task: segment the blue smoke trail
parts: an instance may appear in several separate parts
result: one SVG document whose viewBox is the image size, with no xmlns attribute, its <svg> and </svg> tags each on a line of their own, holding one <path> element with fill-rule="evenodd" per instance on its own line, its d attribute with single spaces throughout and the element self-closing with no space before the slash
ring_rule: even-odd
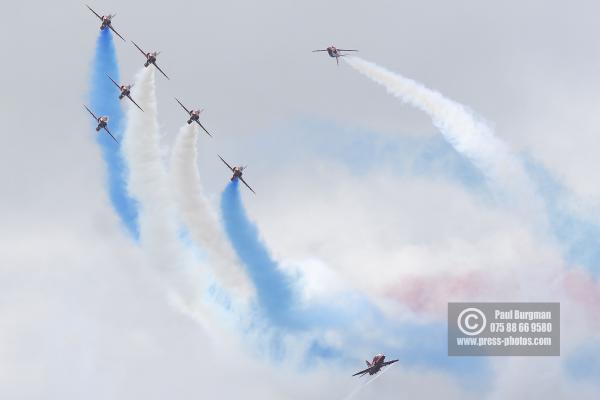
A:
<svg viewBox="0 0 600 400">
<path fill-rule="evenodd" d="M 349 312 L 333 308 L 327 304 L 314 304 L 308 305 L 300 304 L 299 297 L 296 288 L 297 280 L 285 273 L 271 256 L 265 245 L 261 240 L 257 227 L 247 216 L 241 198 L 237 179 L 228 184 L 223 192 L 221 200 L 221 208 L 226 232 L 238 257 L 246 267 L 248 274 L 256 289 L 260 309 L 265 313 L 265 317 L 277 327 L 289 330 L 309 329 L 315 327 L 337 327 L 348 326 L 348 322 L 354 319 L 357 313 L 377 318 L 381 315 L 369 302 L 362 297 L 353 294 L 345 296 L 345 302 L 353 311 Z"/>
<path fill-rule="evenodd" d="M 371 348 L 399 356 L 405 365 L 431 365 L 458 375 L 471 378 L 475 376 L 482 381 L 489 377 L 489 369 L 484 360 L 465 357 L 447 357 L 446 323 L 398 323 L 390 320 L 370 302 L 360 295 L 354 294 L 346 295 L 344 301 L 345 309 L 335 308 L 328 304 L 301 305 L 294 285 L 298 282 L 282 271 L 260 239 L 257 227 L 247 216 L 241 200 L 238 180 L 228 183 L 222 195 L 221 208 L 226 232 L 238 256 L 247 269 L 248 273 L 256 288 L 259 307 L 269 322 L 283 331 L 314 331 L 319 332 L 333 328 L 338 332 L 343 345 L 332 346 L 319 339 L 312 340 L 306 352 L 305 366 L 313 365 L 315 361 L 321 360 L 338 361 L 346 363 L 357 361 L 352 354 L 353 348 Z M 398 347 L 388 345 L 381 337 L 391 335 L 397 339 L 401 339 L 411 345 Z M 283 344 L 276 341 L 273 345 L 277 346 L 276 357 L 281 358 L 284 352 Z M 370 326 L 376 329 L 365 337 L 360 326 Z"/>
<path fill-rule="evenodd" d="M 115 48 L 111 32 L 107 29 L 101 31 L 96 44 L 96 51 L 92 66 L 90 97 L 90 105 L 96 116 L 105 115 L 109 116 L 109 128 L 117 140 L 121 141 L 123 129 L 122 125 L 123 115 L 118 97 L 120 90 L 108 79 L 107 74 L 111 76 L 116 82 L 120 82 L 119 72 Z M 137 203 L 128 195 L 125 179 L 127 175 L 124 160 L 119 146 L 106 134 L 101 132 L 97 136 L 97 142 L 100 146 L 108 171 L 107 181 L 110 198 L 114 208 L 131 235 L 137 240 L 139 236 L 137 221 Z"/>
<path fill-rule="evenodd" d="M 276 262 L 271 257 L 264 244 L 260 241 L 258 231 L 255 225 L 248 219 L 243 206 L 238 188 L 239 184 L 237 179 L 228 184 L 222 195 L 221 207 L 224 218 L 226 232 L 236 252 L 245 265 L 251 279 L 256 286 L 259 306 L 265 312 L 268 319 L 280 327 L 293 328 L 300 328 L 305 324 L 297 313 L 298 307 L 296 302 L 292 279 L 281 271 Z"/>
</svg>

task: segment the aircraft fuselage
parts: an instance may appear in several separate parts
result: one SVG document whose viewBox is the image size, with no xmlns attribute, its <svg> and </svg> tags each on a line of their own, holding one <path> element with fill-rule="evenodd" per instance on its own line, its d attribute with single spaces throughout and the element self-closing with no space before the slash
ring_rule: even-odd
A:
<svg viewBox="0 0 600 400">
<path fill-rule="evenodd" d="M 242 169 L 239 167 L 234 167 L 233 170 L 234 173 L 231 179 L 231 181 L 232 181 L 238 178 L 241 178 L 243 174 Z"/>
<path fill-rule="evenodd" d="M 98 127 L 97 125 L 96 131 L 99 131 L 107 126 L 108 121 L 108 117 L 106 116 L 102 116 L 98 118 Z"/>
<path fill-rule="evenodd" d="M 195 121 L 198 121 L 199 119 L 200 111 L 198 110 L 192 110 L 190 113 L 190 117 L 187 123 L 190 124 Z"/>
<path fill-rule="evenodd" d="M 102 18 L 102 24 L 100 28 L 100 30 L 103 30 L 110 27 L 111 23 L 111 18 L 104 16 Z"/>
<path fill-rule="evenodd" d="M 151 54 L 147 54 L 147 60 L 144 66 L 147 67 L 151 64 L 154 64 L 156 61 L 156 55 Z"/>
<path fill-rule="evenodd" d="M 121 86 L 121 93 L 119 97 L 119 99 L 121 99 L 126 96 L 129 96 L 130 94 L 130 89 L 126 86 Z"/>
<path fill-rule="evenodd" d="M 373 368 L 369 371 L 369 375 L 373 375 L 377 373 L 381 370 L 382 364 L 384 363 L 385 359 L 385 355 L 380 354 L 375 356 L 370 364 L 367 361 L 367 365 L 368 365 Z"/>
<path fill-rule="evenodd" d="M 327 51 L 330 57 L 336 58 L 340 56 L 339 52 L 336 47 L 332 46 L 327 48 Z"/>
</svg>

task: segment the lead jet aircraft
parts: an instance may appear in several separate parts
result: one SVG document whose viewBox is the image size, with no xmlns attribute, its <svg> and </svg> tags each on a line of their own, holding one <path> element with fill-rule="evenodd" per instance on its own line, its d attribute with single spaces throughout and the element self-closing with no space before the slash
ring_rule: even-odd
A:
<svg viewBox="0 0 600 400">
<path fill-rule="evenodd" d="M 218 155 L 222 162 L 233 172 L 233 177 L 232 175 L 231 181 L 238 179 L 242 181 L 246 187 L 251 190 L 253 194 L 255 194 L 254 190 L 246 183 L 242 176 L 243 172 L 243 171 L 246 167 L 242 166 L 238 167 L 232 167 L 219 155 Z"/>
<path fill-rule="evenodd" d="M 186 121 L 188 125 L 192 123 L 192 122 L 196 122 L 211 138 L 212 136 L 200 122 L 199 117 L 200 113 L 204 110 L 188 110 L 176 97 L 175 99 L 184 110 L 188 113 L 189 117 L 190 118 Z"/>
<path fill-rule="evenodd" d="M 96 130 L 98 132 L 102 129 L 103 129 L 118 143 L 117 139 L 115 138 L 109 130 L 107 126 L 108 125 L 109 117 L 107 116 L 102 116 L 98 117 L 85 105 L 84 104 L 85 109 L 91 114 L 98 123 Z"/>
<path fill-rule="evenodd" d="M 132 41 L 132 42 L 137 49 L 146 57 L 146 61 L 144 65 L 144 67 L 148 67 L 151 63 L 152 64 L 168 79 L 170 79 L 162 70 L 156 63 L 157 56 L 161 53 L 158 51 L 152 52 L 148 52 L 148 53 L 142 50 L 136 43 Z"/>
<path fill-rule="evenodd" d="M 144 110 L 132 99 L 131 94 L 131 89 L 133 86 L 133 84 L 129 85 L 120 85 L 115 81 L 108 75 L 106 76 L 118 87 L 121 92 L 119 96 L 120 101 L 123 97 L 127 97 L 132 102 L 142 111 Z"/>
<path fill-rule="evenodd" d="M 335 57 L 337 65 L 339 66 L 339 57 L 342 57 L 347 55 L 340 53 L 344 51 L 347 52 L 356 52 L 359 50 L 347 49 L 339 49 L 337 48 L 333 45 L 330 46 L 325 49 L 313 50 L 313 52 L 328 52 L 329 56 L 331 57 Z"/>
<path fill-rule="evenodd" d="M 104 15 L 101 16 L 93 10 L 90 6 L 86 5 L 86 7 L 100 19 L 102 23 L 99 30 L 103 30 L 107 28 L 111 30 L 124 41 L 126 40 L 112 27 L 112 18 L 116 16 L 116 14 L 112 14 Z"/>
<path fill-rule="evenodd" d="M 352 375 L 355 376 L 359 375 L 362 376 L 366 374 L 373 375 L 379 372 L 382 368 L 386 366 L 394 363 L 400 360 L 385 361 L 385 355 L 379 354 L 373 357 L 373 362 L 365 361 L 368 367 L 367 368 Z"/>
</svg>

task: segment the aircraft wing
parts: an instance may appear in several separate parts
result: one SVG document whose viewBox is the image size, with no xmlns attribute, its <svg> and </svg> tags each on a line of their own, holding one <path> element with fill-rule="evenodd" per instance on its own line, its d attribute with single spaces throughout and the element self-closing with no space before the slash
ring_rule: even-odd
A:
<svg viewBox="0 0 600 400">
<path fill-rule="evenodd" d="M 115 81 L 107 74 L 107 78 L 108 76 L 109 78 L 119 89 L 120 91 L 120 85 Z"/>
<path fill-rule="evenodd" d="M 233 172 L 233 168 L 219 155 L 218 155 L 219 157 L 226 166 Z"/>
<path fill-rule="evenodd" d="M 321 49 L 317 50 L 313 50 L 312 52 L 323 52 L 328 50 L 326 49 Z"/>
<path fill-rule="evenodd" d="M 126 40 L 111 26 L 113 25 L 108 25 L 111 30 L 119 37 L 124 41 Z"/>
<path fill-rule="evenodd" d="M 92 111 L 85 105 L 84 104 L 85 109 L 93 116 L 96 121 L 98 121 L 98 119 Z"/>
<path fill-rule="evenodd" d="M 90 6 L 86 5 L 87 8 L 92 12 L 102 21 L 102 17 L 91 8 Z"/>
<path fill-rule="evenodd" d="M 338 51 L 354 51 L 356 52 L 360 50 L 350 49 L 338 49 Z"/>
<path fill-rule="evenodd" d="M 176 100 L 180 105 L 187 113 L 191 115 L 191 112 L 176 98 L 175 98 Z"/>
<path fill-rule="evenodd" d="M 159 66 L 155 63 L 152 64 L 166 77 L 166 78 L 170 80 L 170 79 Z"/>
<path fill-rule="evenodd" d="M 211 137 L 213 136 L 206 130 L 206 128 L 198 121 L 200 120 L 195 120 L 206 133 Z"/>
<path fill-rule="evenodd" d="M 145 111 L 132 99 L 130 95 L 127 95 L 129 96 L 125 96 L 127 97 L 143 112 Z"/>
<path fill-rule="evenodd" d="M 359 376 L 365 375 L 365 374 L 370 372 L 373 367 L 369 367 L 352 375 L 353 376 L 354 376 L 361 375 Z"/>
<path fill-rule="evenodd" d="M 117 140 L 112 134 L 106 126 L 104 128 L 106 131 L 113 139 L 116 143 L 120 143 Z"/>
<path fill-rule="evenodd" d="M 397 359 L 395 360 L 387 361 L 382 363 L 381 366 L 382 367 L 392 364 L 400 360 Z"/>
<path fill-rule="evenodd" d="M 252 191 L 253 194 L 256 194 L 253 189 L 249 186 L 243 178 L 243 177 L 240 176 L 239 178 L 245 185 L 248 189 Z"/>
<path fill-rule="evenodd" d="M 134 42 L 132 40 L 132 42 L 137 49 L 147 58 L 147 54 Z"/>
</svg>

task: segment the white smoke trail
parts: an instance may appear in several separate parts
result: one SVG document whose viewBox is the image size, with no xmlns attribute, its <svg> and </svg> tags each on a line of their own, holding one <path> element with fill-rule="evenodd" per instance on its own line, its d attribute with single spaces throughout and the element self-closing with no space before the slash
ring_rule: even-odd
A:
<svg viewBox="0 0 600 400">
<path fill-rule="evenodd" d="M 525 204 L 536 203 L 535 207 L 541 207 L 532 187 L 530 180 L 522 164 L 501 140 L 496 137 L 488 125 L 464 106 L 421 84 L 377 65 L 357 57 L 346 57 L 345 61 L 355 69 L 375 82 L 384 86 L 388 92 L 405 102 L 426 112 L 432 119 L 434 124 L 441 132 L 445 138 L 455 149 L 473 162 L 485 175 L 487 179 L 500 184 L 499 187 L 509 188 L 509 196 L 514 204 Z"/>
<path fill-rule="evenodd" d="M 136 82 L 132 95 L 138 101 L 144 112 L 134 107 L 130 107 L 127 114 L 127 125 L 121 147 L 128 165 L 128 189 L 131 196 L 138 202 L 139 212 L 140 244 L 146 255 L 149 264 L 156 268 L 162 278 L 166 279 L 172 295 L 180 296 L 182 302 L 192 307 L 202 307 L 199 299 L 203 294 L 205 289 L 202 276 L 193 269 L 193 259 L 191 254 L 185 249 L 180 240 L 175 215 L 175 209 L 169 188 L 168 177 L 161 158 L 159 125 L 158 124 L 154 68 L 144 68 L 136 77 Z"/>
<path fill-rule="evenodd" d="M 360 391 L 374 381 L 379 378 L 386 373 L 389 369 L 384 367 L 382 370 L 373 377 L 366 381 L 364 381 L 344 398 L 344 400 L 349 400 L 355 396 Z"/>
<path fill-rule="evenodd" d="M 237 299 L 247 300 L 252 292 L 250 283 L 243 269 L 240 265 L 221 228 L 218 217 L 203 193 L 203 189 L 197 165 L 197 142 L 198 130 L 196 124 L 183 126 L 180 130 L 173 148 L 170 165 L 170 176 L 175 199 L 184 224 L 188 228 L 193 240 L 203 248 L 208 250 L 210 264 L 214 266 L 214 272 L 217 278 L 227 289 L 235 292 Z"/>
</svg>

